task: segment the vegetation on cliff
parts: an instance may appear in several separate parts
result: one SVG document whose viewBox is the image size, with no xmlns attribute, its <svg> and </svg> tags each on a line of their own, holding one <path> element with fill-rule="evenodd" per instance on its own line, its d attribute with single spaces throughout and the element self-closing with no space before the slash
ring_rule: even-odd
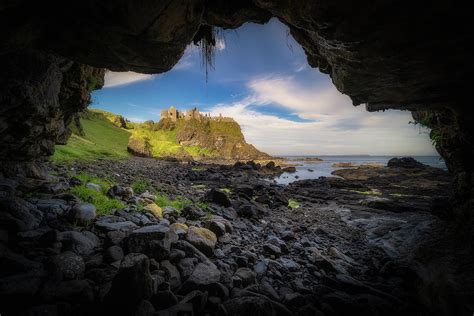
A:
<svg viewBox="0 0 474 316">
<path fill-rule="evenodd" d="M 176 120 L 162 119 L 158 122 L 148 121 L 141 123 L 128 122 L 121 116 L 109 112 L 93 109 L 89 109 L 80 115 L 79 119 L 71 127 L 73 133 L 67 144 L 57 146 L 53 159 L 61 161 L 79 159 L 90 159 L 109 158 L 116 159 L 125 158 L 131 155 L 161 158 L 173 157 L 181 160 L 204 159 L 244 160 L 267 159 L 271 157 L 257 150 L 254 146 L 247 144 L 238 123 L 231 118 Z"/>
</svg>

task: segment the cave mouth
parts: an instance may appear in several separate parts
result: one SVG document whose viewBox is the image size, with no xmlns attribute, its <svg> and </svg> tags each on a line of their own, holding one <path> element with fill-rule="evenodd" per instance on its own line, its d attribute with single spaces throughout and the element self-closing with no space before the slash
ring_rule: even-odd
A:
<svg viewBox="0 0 474 316">
<path fill-rule="evenodd" d="M 469 35 L 459 31 L 473 29 L 466 9 L 447 3 L 413 4 L 409 9 L 392 2 L 302 1 L 297 4 L 283 1 L 189 1 L 143 1 L 139 4 L 91 1 L 63 4 L 14 1 L 0 5 L 1 40 L 0 111 L 1 163 L 0 208 L 0 236 L 2 273 L 0 277 L 1 314 L 49 313 L 54 314 L 101 314 L 112 311 L 121 314 L 152 314 L 156 311 L 177 312 L 210 312 L 223 315 L 238 315 L 250 311 L 271 315 L 310 314 L 346 315 L 355 313 L 376 314 L 422 313 L 431 314 L 472 314 L 473 287 L 472 248 L 473 117 L 468 108 L 471 73 Z M 166 72 L 178 63 L 189 43 L 204 39 L 213 47 L 213 27 L 234 29 L 247 22 L 266 23 L 273 17 L 280 19 L 303 49 L 309 65 L 330 76 L 335 87 L 356 105 L 365 104 L 369 111 L 400 109 L 412 111 L 414 120 L 431 129 L 430 135 L 453 177 L 405 159 L 392 161 L 381 179 L 376 168 L 342 170 L 338 178 L 303 181 L 281 187 L 262 182 L 254 186 L 244 181 L 232 186 L 232 180 L 258 179 L 257 173 L 275 170 L 273 163 L 263 167 L 251 162 L 230 167 L 178 166 L 166 161 L 159 167 L 146 159 L 131 159 L 128 166 L 118 161 L 98 160 L 93 163 L 57 166 L 46 163 L 56 144 L 66 144 L 71 134 L 71 124 L 91 102 L 91 92 L 103 86 L 105 69 L 153 74 Z M 381 252 L 377 243 L 386 245 L 386 235 L 399 237 L 388 252 Z M 116 186 L 103 172 L 114 167 L 121 184 Z M 308 220 L 307 210 L 310 204 L 316 204 L 317 221 Z M 407 262 L 394 259 L 408 240 L 414 246 L 402 253 Z M 432 233 L 410 239 L 408 231 L 428 230 Z M 181 196 L 184 189 L 196 207 L 189 207 Z M 383 189 L 394 184 L 399 186 L 386 197 Z M 99 212 L 119 208 L 114 214 L 96 217 Z M 144 190 L 151 186 L 160 186 L 155 196 Z M 433 204 L 416 197 L 431 194 Z M 143 191 L 141 201 L 133 200 L 135 192 Z M 199 184 L 184 186 L 191 178 Z M 413 209 L 437 212 L 412 212 Z M 288 275 L 298 276 L 289 282 Z"/>
</svg>

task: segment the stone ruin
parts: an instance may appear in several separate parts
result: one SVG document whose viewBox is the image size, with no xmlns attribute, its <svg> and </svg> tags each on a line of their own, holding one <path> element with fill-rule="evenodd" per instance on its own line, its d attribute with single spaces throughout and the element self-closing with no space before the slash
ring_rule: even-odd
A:
<svg viewBox="0 0 474 316">
<path fill-rule="evenodd" d="M 228 117 L 223 117 L 221 113 L 219 116 L 214 117 L 209 114 L 211 113 L 200 113 L 199 109 L 196 107 L 185 111 L 181 111 L 177 110 L 173 105 L 168 109 L 161 110 L 160 117 L 162 119 L 169 119 L 173 122 L 175 122 L 179 119 L 183 119 L 188 120 L 195 119 L 200 121 L 203 120 L 208 120 L 229 121 L 233 121 L 233 119 Z"/>
</svg>

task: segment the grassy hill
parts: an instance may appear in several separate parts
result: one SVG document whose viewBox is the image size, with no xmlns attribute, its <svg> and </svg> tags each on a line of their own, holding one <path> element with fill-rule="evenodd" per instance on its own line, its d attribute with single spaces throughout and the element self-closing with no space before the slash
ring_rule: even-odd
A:
<svg viewBox="0 0 474 316">
<path fill-rule="evenodd" d="M 264 159 L 269 156 L 259 151 L 253 146 L 246 143 L 238 123 L 231 119 L 223 120 L 179 120 L 173 123 L 168 119 L 163 119 L 158 122 L 149 121 L 141 123 L 126 122 L 123 117 L 109 112 L 94 109 L 90 109 L 80 115 L 80 126 L 73 125 L 73 133 L 66 145 L 57 145 L 53 159 L 57 161 L 64 161 L 78 159 L 82 160 L 103 158 L 114 159 L 126 158 L 133 154 L 139 156 L 162 158 L 167 157 L 174 157 L 182 160 L 193 159 L 220 159 L 237 160 Z"/>
<path fill-rule="evenodd" d="M 108 112 L 97 110 L 89 110 L 82 115 L 80 120 L 83 130 L 83 136 L 76 128 L 68 141 L 67 145 L 57 145 L 53 159 L 59 161 L 79 159 L 116 158 L 124 158 L 130 156 L 127 150 L 127 146 L 130 135 L 130 131 L 119 127 L 114 124 L 118 116 Z"/>
</svg>

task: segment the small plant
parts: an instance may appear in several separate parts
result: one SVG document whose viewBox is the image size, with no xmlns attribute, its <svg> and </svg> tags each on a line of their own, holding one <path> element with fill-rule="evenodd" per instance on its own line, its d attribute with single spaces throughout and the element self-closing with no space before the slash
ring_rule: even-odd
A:
<svg viewBox="0 0 474 316">
<path fill-rule="evenodd" d="M 201 220 L 206 221 L 211 220 L 213 218 L 214 214 L 212 212 L 208 211 L 204 212 L 206 213 L 205 215 L 201 217 Z"/>
<path fill-rule="evenodd" d="M 226 188 L 222 188 L 219 190 L 225 193 L 230 194 L 232 192 L 230 188 L 224 187 Z"/>
<path fill-rule="evenodd" d="M 194 204 L 196 205 L 196 206 L 200 208 L 200 209 L 204 211 L 208 211 L 210 208 L 208 203 L 204 201 L 200 201 Z"/>
<path fill-rule="evenodd" d="M 131 186 L 134 192 L 138 194 L 142 194 L 143 193 L 148 189 L 152 188 L 151 182 L 149 180 L 145 179 L 138 179 L 134 181 Z"/>
<path fill-rule="evenodd" d="M 96 207 L 97 211 L 97 215 L 106 215 L 110 214 L 112 210 L 117 209 L 124 208 L 125 206 L 121 201 L 113 199 L 108 198 L 103 192 L 99 192 L 93 189 L 88 188 L 83 185 L 79 186 L 71 188 L 71 193 L 75 195 L 83 201 L 92 204 Z"/>
<path fill-rule="evenodd" d="M 294 199 L 289 199 L 288 202 L 288 208 L 292 209 L 292 210 L 296 209 L 300 207 L 300 204 Z"/>
<path fill-rule="evenodd" d="M 199 190 L 203 190 L 207 188 L 208 187 L 204 184 L 195 184 L 197 185 L 192 185 L 193 188 Z"/>
<path fill-rule="evenodd" d="M 369 195 L 378 196 L 383 194 L 378 190 L 373 189 L 373 190 L 362 191 L 354 190 L 350 190 L 348 191 L 363 195 Z"/>
<path fill-rule="evenodd" d="M 193 166 L 191 170 L 194 171 L 206 171 L 207 169 L 206 167 L 198 166 L 194 167 Z"/>
<path fill-rule="evenodd" d="M 192 204 L 192 202 L 184 197 L 180 196 L 179 196 L 174 199 L 170 199 L 168 195 L 164 193 L 158 193 L 156 196 L 155 203 L 162 208 L 168 207 L 172 207 L 176 209 L 179 213 L 185 206 Z"/>
</svg>

